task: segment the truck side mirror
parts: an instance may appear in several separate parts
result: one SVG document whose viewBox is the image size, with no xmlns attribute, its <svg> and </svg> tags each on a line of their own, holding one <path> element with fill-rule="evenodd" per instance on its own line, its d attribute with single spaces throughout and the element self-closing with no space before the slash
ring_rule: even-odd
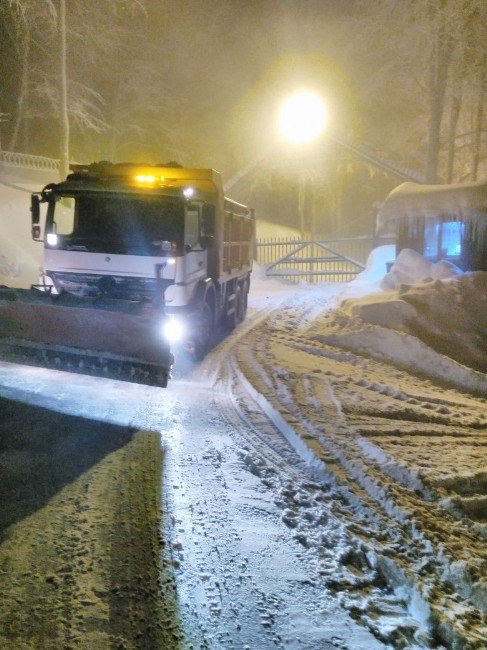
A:
<svg viewBox="0 0 487 650">
<path fill-rule="evenodd" d="M 37 194 L 31 194 L 31 211 L 32 233 L 32 238 L 37 241 L 40 239 L 41 229 L 39 224 L 40 220 L 40 196 Z"/>
</svg>

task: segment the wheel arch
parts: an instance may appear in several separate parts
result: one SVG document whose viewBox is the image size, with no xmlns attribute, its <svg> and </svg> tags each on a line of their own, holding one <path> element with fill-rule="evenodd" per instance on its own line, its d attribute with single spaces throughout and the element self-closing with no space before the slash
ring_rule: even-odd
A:
<svg viewBox="0 0 487 650">
<path fill-rule="evenodd" d="M 212 280 L 206 281 L 200 282 L 196 290 L 195 299 L 195 303 L 200 307 L 206 303 L 210 308 L 212 312 L 214 323 L 216 319 L 217 305 L 217 290 Z"/>
</svg>

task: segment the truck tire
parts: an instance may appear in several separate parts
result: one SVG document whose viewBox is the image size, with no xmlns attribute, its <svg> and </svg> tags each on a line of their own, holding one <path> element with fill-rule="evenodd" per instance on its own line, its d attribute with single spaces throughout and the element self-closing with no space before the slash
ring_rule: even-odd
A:
<svg viewBox="0 0 487 650">
<path fill-rule="evenodd" d="M 236 286 L 233 302 L 233 311 L 229 314 L 226 315 L 224 323 L 225 327 L 228 331 L 233 331 L 238 324 L 243 320 L 242 315 L 242 297 L 243 299 L 241 286 L 239 285 Z"/>
<path fill-rule="evenodd" d="M 202 360 L 210 349 L 214 327 L 214 315 L 212 310 L 206 301 L 202 305 L 199 315 L 198 322 L 198 330 L 195 337 L 192 355 L 194 360 L 198 361 Z"/>
<path fill-rule="evenodd" d="M 239 284 L 236 291 L 235 302 L 235 311 L 236 317 L 235 319 L 236 325 L 240 324 L 245 318 L 245 291 Z"/>
<path fill-rule="evenodd" d="M 242 323 L 245 319 L 247 314 L 248 305 L 248 301 L 249 285 L 248 281 L 245 281 L 242 286 L 242 315 L 241 321 Z"/>
</svg>

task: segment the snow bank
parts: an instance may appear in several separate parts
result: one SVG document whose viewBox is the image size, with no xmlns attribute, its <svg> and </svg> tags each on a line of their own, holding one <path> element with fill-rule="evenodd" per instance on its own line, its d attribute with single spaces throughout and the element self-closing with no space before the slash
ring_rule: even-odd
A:
<svg viewBox="0 0 487 650">
<path fill-rule="evenodd" d="M 387 264 L 395 261 L 395 245 L 384 245 L 373 249 L 369 255 L 366 263 L 366 267 L 353 281 L 349 282 L 342 294 L 342 298 L 349 298 L 358 297 L 376 291 L 380 291 L 382 287 L 382 283 L 387 269 Z"/>
<path fill-rule="evenodd" d="M 416 284 L 420 282 L 432 279 L 445 279 L 462 274 L 462 270 L 447 260 L 442 260 L 436 263 L 433 263 L 425 259 L 422 255 L 411 249 L 403 249 L 397 257 L 389 272 L 383 278 L 381 284 L 383 289 L 394 289 L 398 287 L 402 284 Z"/>
<path fill-rule="evenodd" d="M 372 251 L 367 262 L 366 269 L 348 284 L 326 283 L 315 285 L 304 284 L 289 286 L 275 279 L 266 278 L 264 268 L 256 265 L 252 274 L 251 305 L 257 307 L 299 308 L 301 312 L 301 334 L 313 338 L 317 337 L 329 344 L 389 361 L 411 371 L 445 381 L 458 389 L 483 393 L 487 391 L 487 272 L 464 273 L 448 262 L 431 263 L 412 250 L 402 250 L 387 274 L 386 263 L 394 260 L 395 246 L 381 246 Z"/>
<path fill-rule="evenodd" d="M 487 272 L 482 272 L 462 274 L 446 280 L 435 280 L 415 285 L 400 285 L 398 289 L 384 294 L 371 294 L 359 300 L 345 302 L 342 306 L 343 312 L 352 318 L 358 317 L 364 322 L 394 329 L 415 336 L 433 349 L 454 359 L 460 363 L 487 372 Z"/>
<path fill-rule="evenodd" d="M 314 307 L 308 309 L 309 314 L 302 314 L 301 326 L 302 334 L 345 349 L 386 360 L 412 371 L 442 380 L 462 390 L 487 393 L 487 272 L 464 273 L 447 261 L 432 264 L 410 249 L 402 251 L 387 274 L 386 263 L 394 260 L 394 246 L 382 246 L 371 252 L 365 270 L 353 281 L 345 285 L 334 283 L 306 286 L 295 285 L 293 293 L 283 300 L 284 285 L 278 281 L 266 279 L 264 271 L 258 266 L 253 278 L 254 288 L 253 298 L 264 296 L 269 306 L 273 295 L 287 308 L 302 307 L 305 294 Z"/>
</svg>

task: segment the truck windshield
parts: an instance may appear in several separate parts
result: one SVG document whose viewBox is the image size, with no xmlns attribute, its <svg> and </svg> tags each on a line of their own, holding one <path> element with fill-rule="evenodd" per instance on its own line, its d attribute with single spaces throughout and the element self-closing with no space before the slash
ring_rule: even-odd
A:
<svg viewBox="0 0 487 650">
<path fill-rule="evenodd" d="M 184 225 L 184 213 L 182 200 L 176 198 L 133 195 L 117 195 L 105 193 L 92 193 L 73 196 L 64 196 L 56 202 L 53 217 L 54 224 L 48 224 L 48 230 L 55 231 L 58 235 L 56 248 L 116 254 L 151 255 L 172 254 L 182 249 Z"/>
</svg>

